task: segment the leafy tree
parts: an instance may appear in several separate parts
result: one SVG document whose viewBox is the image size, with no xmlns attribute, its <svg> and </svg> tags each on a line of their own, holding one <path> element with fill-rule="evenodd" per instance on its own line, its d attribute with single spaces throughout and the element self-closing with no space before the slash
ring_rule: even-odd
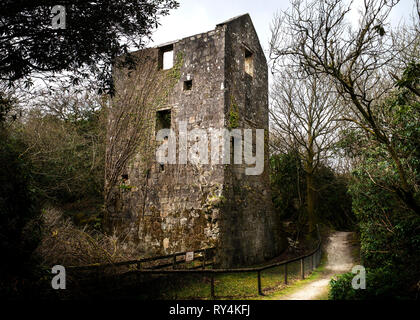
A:
<svg viewBox="0 0 420 320">
<path fill-rule="evenodd" d="M 104 88 L 112 88 L 111 75 L 111 64 L 116 57 L 128 52 L 129 47 L 143 47 L 145 43 L 150 37 L 154 29 L 158 26 L 159 16 L 167 15 L 169 10 L 177 7 L 178 3 L 173 0 L 153 0 L 91 1 L 69 0 L 62 1 L 50 0 L 4 0 L 0 4 L 0 79 L 12 82 L 18 80 L 26 80 L 28 84 L 32 83 L 30 77 L 40 74 L 63 72 L 72 73 L 71 80 L 75 83 L 93 73 Z M 65 29 L 54 29 L 52 25 L 52 8 L 55 4 L 65 6 Z M 130 56 L 126 55 L 125 63 L 130 63 Z"/>
</svg>

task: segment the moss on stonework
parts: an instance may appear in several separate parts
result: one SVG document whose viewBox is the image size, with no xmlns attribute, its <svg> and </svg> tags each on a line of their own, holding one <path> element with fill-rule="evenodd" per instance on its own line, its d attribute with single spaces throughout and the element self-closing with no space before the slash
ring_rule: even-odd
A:
<svg viewBox="0 0 420 320">
<path fill-rule="evenodd" d="M 123 184 L 122 184 L 118 186 L 121 190 L 130 190 L 134 188 L 134 186 L 127 185 Z"/>
<path fill-rule="evenodd" d="M 211 196 L 207 198 L 206 204 L 212 209 L 215 208 L 219 208 L 226 200 L 226 198 L 222 195 L 211 195 Z"/>
<path fill-rule="evenodd" d="M 176 56 L 176 60 L 173 67 L 170 71 L 169 76 L 173 79 L 177 81 L 179 81 L 181 77 L 181 68 L 183 64 L 184 57 L 184 53 L 181 51 L 179 51 Z"/>
<path fill-rule="evenodd" d="M 237 104 L 233 96 L 231 96 L 230 110 L 229 113 L 229 123 L 228 128 L 231 130 L 239 127 L 239 109 Z"/>
<path fill-rule="evenodd" d="M 168 100 L 169 96 L 172 91 L 174 87 L 179 81 L 181 77 L 181 69 L 183 65 L 184 61 L 184 53 L 181 51 L 179 51 L 176 56 L 176 60 L 172 68 L 168 70 L 164 70 L 163 73 L 164 78 L 165 76 L 166 83 L 166 87 L 164 92 L 162 96 L 157 98 L 155 101 L 155 106 L 157 107 L 166 104 Z"/>
</svg>

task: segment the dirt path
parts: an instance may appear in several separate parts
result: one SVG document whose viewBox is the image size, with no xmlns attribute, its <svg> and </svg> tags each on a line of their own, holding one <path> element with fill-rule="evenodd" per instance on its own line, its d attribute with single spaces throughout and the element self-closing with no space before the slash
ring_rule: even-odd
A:
<svg viewBox="0 0 420 320">
<path fill-rule="evenodd" d="M 329 238 L 329 242 L 326 247 L 327 259 L 327 264 L 320 278 L 305 285 L 296 291 L 292 293 L 278 297 L 281 300 L 315 300 L 323 296 L 325 296 L 328 290 L 328 285 L 330 280 L 333 275 L 350 271 L 353 265 L 353 259 L 351 253 L 351 248 L 348 240 L 352 233 L 350 232 L 334 232 Z"/>
</svg>

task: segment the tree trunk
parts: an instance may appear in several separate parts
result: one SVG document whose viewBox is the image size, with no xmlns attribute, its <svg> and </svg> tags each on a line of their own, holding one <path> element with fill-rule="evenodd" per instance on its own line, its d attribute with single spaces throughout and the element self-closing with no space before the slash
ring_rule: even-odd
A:
<svg viewBox="0 0 420 320">
<path fill-rule="evenodd" d="M 308 218 L 309 232 L 313 231 L 315 227 L 315 205 L 314 200 L 315 202 L 314 187 L 314 183 L 313 172 L 307 172 L 306 179 L 307 199 L 307 210 Z"/>
</svg>

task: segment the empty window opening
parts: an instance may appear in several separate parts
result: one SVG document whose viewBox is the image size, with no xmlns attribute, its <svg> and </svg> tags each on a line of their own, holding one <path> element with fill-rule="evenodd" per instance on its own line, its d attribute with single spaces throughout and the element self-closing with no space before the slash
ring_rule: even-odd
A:
<svg viewBox="0 0 420 320">
<path fill-rule="evenodd" d="M 165 110 L 157 111 L 156 118 L 156 132 L 157 132 L 162 129 L 170 129 L 171 127 L 171 110 L 169 109 L 170 110 Z"/>
<path fill-rule="evenodd" d="M 168 45 L 170 46 L 167 46 L 159 48 L 159 69 L 167 70 L 172 68 L 174 64 L 174 58 L 173 49 L 173 45 Z"/>
<path fill-rule="evenodd" d="M 184 81 L 184 91 L 187 91 L 192 90 L 192 86 L 193 86 L 192 80 L 186 80 L 188 81 Z"/>
<path fill-rule="evenodd" d="M 173 66 L 173 51 L 168 51 L 164 53 L 163 58 L 163 70 L 171 69 Z"/>
<path fill-rule="evenodd" d="M 253 60 L 253 53 L 250 51 L 246 49 L 245 50 L 245 71 L 248 75 L 253 76 L 254 69 Z"/>
</svg>

